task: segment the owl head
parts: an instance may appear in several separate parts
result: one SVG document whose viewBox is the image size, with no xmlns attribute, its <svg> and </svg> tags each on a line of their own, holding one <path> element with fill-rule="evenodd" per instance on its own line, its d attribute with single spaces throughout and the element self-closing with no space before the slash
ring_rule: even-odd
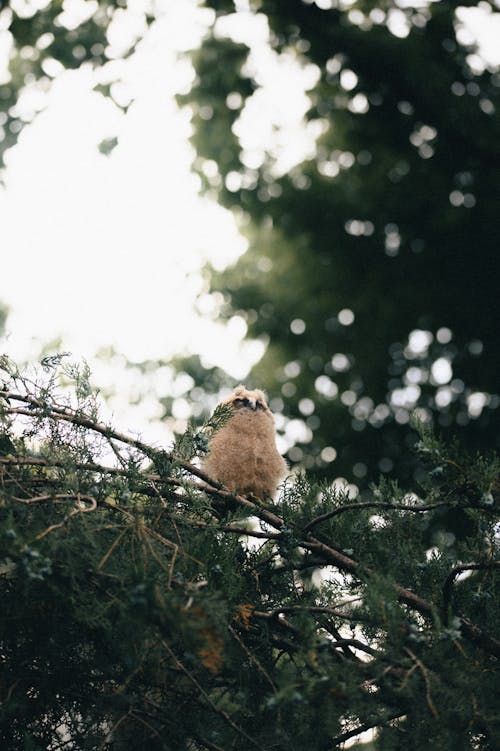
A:
<svg viewBox="0 0 500 751">
<path fill-rule="evenodd" d="M 239 385 L 234 390 L 230 396 L 225 401 L 225 403 L 229 404 L 236 410 L 251 410 L 255 412 L 261 411 L 265 412 L 269 412 L 269 408 L 267 404 L 264 392 L 258 389 L 254 390 L 249 390 L 243 385 Z"/>
</svg>

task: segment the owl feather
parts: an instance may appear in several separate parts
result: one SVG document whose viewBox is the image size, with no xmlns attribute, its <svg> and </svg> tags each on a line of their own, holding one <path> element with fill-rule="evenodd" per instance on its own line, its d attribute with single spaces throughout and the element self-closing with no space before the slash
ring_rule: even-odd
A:
<svg viewBox="0 0 500 751">
<path fill-rule="evenodd" d="M 264 393 L 260 390 L 249 390 L 241 384 L 220 404 L 231 407 L 232 413 L 228 420 L 215 433 L 210 441 L 209 453 L 203 464 L 203 470 L 211 478 L 221 483 L 234 493 L 243 494 L 251 494 L 261 499 L 274 498 L 279 482 L 285 477 L 287 470 L 286 462 L 277 450 L 274 418 L 267 404 Z"/>
</svg>

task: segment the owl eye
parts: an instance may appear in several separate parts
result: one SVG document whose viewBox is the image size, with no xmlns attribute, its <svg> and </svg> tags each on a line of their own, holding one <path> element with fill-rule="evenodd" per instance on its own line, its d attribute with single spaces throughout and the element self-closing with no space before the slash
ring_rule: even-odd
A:
<svg viewBox="0 0 500 751">
<path fill-rule="evenodd" d="M 265 408 L 263 403 L 259 401 L 256 404 L 256 409 L 259 409 L 264 410 Z"/>
<path fill-rule="evenodd" d="M 234 404 L 237 405 L 247 405 L 249 404 L 249 400 L 246 398 L 238 398 L 234 399 Z"/>
</svg>

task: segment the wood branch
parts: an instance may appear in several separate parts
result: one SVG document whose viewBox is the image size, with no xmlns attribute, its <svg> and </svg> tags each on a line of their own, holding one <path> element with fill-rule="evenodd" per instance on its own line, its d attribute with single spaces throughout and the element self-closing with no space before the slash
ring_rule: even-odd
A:
<svg viewBox="0 0 500 751">
<path fill-rule="evenodd" d="M 189 520 L 187 523 L 191 526 L 203 529 L 211 529 L 214 531 L 222 531 L 243 536 L 247 536 L 265 540 L 281 540 L 281 534 L 277 533 L 254 530 L 248 528 L 236 526 L 231 524 L 212 524 L 198 520 Z M 179 519 L 179 521 L 186 521 L 183 519 Z"/>
<path fill-rule="evenodd" d="M 11 497 L 14 501 L 26 504 L 41 503 L 46 501 L 69 500 L 75 500 L 79 502 L 89 502 L 94 509 L 97 505 L 97 500 L 92 496 L 88 495 L 76 492 L 78 493 L 62 493 L 46 494 L 27 498 Z"/>
<path fill-rule="evenodd" d="M 301 543 L 302 546 L 324 555 L 326 559 L 335 565 L 341 570 L 358 576 L 367 579 L 374 573 L 370 569 L 316 539 L 309 534 L 307 543 Z M 461 631 L 465 638 L 474 643 L 482 649 L 495 656 L 500 658 L 500 642 L 487 634 L 478 626 L 463 616 L 460 620 Z M 431 604 L 415 593 L 396 584 L 394 587 L 399 600 L 427 618 L 433 618 L 433 608 Z"/>
<path fill-rule="evenodd" d="M 30 405 L 33 409 L 26 409 L 6 408 L 5 413 L 18 414 L 32 418 L 62 420 L 94 431 L 110 440 L 116 440 L 137 449 L 154 462 L 155 456 L 160 457 L 164 460 L 175 464 L 205 483 L 202 489 L 208 494 L 250 509 L 252 513 L 276 528 L 281 528 L 284 524 L 281 518 L 259 504 L 244 496 L 232 493 L 220 483 L 212 479 L 199 468 L 167 451 L 160 449 L 154 448 L 139 440 L 118 432 L 87 417 L 79 414 L 66 407 L 49 407 L 43 402 L 29 395 L 23 396 L 13 392 L 0 390 L 0 397 L 20 401 Z"/>
<path fill-rule="evenodd" d="M 238 505 L 279 531 L 285 526 L 282 518 L 256 501 L 243 496 L 234 494 L 209 477 L 199 468 L 167 451 L 151 447 L 138 439 L 120 433 L 68 408 L 55 405 L 49 407 L 44 401 L 30 395 L 22 395 L 6 390 L 0 390 L 0 397 L 26 404 L 29 408 L 23 409 L 7 407 L 4 413 L 21 414 L 32 419 L 45 419 L 62 420 L 94 431 L 111 441 L 117 441 L 137 449 L 152 461 L 159 457 L 180 467 L 189 474 L 203 481 L 203 485 L 193 483 L 193 487 L 203 491 L 208 495 L 226 503 Z M 361 502 L 354 504 L 347 504 L 313 519 L 304 529 L 305 539 L 298 541 L 298 547 L 302 547 L 315 553 L 327 563 L 337 566 L 342 572 L 351 574 L 365 580 L 370 578 L 372 571 L 366 566 L 313 536 L 310 531 L 316 525 L 344 511 L 366 508 L 385 508 L 418 512 L 429 510 L 450 504 L 445 503 L 411 507 L 403 504 L 386 504 L 382 502 Z M 500 642 L 487 635 L 476 625 L 465 618 L 460 620 L 462 633 L 466 638 L 492 654 L 500 657 Z M 432 618 L 433 610 L 431 604 L 415 593 L 396 584 L 395 590 L 400 601 L 428 618 Z M 169 483 L 182 485 L 182 481 L 156 474 L 147 476 L 149 481 Z M 445 587 L 451 589 L 456 572 Z M 118 506 L 107 504 L 108 507 L 127 513 Z M 85 468 L 97 467 L 94 471 L 101 471 L 97 465 L 88 464 Z M 3 463 L 14 461 L 8 456 Z M 154 531 L 149 529 L 149 534 L 155 537 Z M 161 541 L 169 545 L 174 545 L 169 541 Z M 263 612 L 260 617 L 270 617 Z M 117 468 L 113 468 L 112 473 L 118 472 Z"/>
<path fill-rule="evenodd" d="M 392 714 L 385 718 L 377 720 L 373 720 L 365 723 L 332 739 L 332 745 L 337 746 L 354 737 L 362 733 L 375 728 L 385 726 L 392 721 L 405 716 L 406 712 L 397 712 L 399 713 Z"/>
<path fill-rule="evenodd" d="M 450 505 L 450 502 L 442 502 L 418 506 L 411 506 L 404 504 L 391 503 L 387 502 L 369 501 L 350 504 L 340 506 L 313 519 L 302 529 L 303 533 L 306 534 L 315 526 L 324 522 L 338 515 L 347 511 L 364 509 L 369 508 L 375 508 L 389 510 L 398 510 L 419 513 Z"/>
<path fill-rule="evenodd" d="M 217 707 L 210 696 L 201 685 L 196 678 L 184 665 L 175 654 L 168 644 L 163 639 L 162 644 L 176 665 L 196 688 L 209 706 L 214 712 L 222 718 L 224 722 L 249 743 L 260 751 L 265 751 L 263 748 L 255 739 L 248 735 L 244 729 L 239 727 L 232 719 L 227 712 Z"/>
<path fill-rule="evenodd" d="M 496 568 L 500 568 L 500 561 L 493 560 L 479 563 L 474 562 L 456 565 L 448 575 L 443 586 L 442 605 L 443 614 L 447 614 L 448 609 L 451 599 L 454 584 L 456 579 L 459 574 L 465 571 L 480 570 L 487 570 Z"/>
<path fill-rule="evenodd" d="M 331 642 L 330 646 L 333 648 L 339 648 L 352 647 L 356 649 L 364 652 L 368 654 L 373 657 L 384 657 L 384 654 L 380 651 L 373 648 L 369 645 L 364 643 L 359 640 L 355 639 L 339 638 L 335 642 Z"/>
</svg>

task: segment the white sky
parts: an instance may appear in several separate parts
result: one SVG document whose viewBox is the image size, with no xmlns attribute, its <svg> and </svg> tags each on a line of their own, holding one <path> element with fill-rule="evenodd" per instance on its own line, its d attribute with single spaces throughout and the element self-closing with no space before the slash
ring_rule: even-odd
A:
<svg viewBox="0 0 500 751">
<path fill-rule="evenodd" d="M 16 273 L 0 276 L 0 299 L 12 308 L 3 349 L 16 358 L 34 357 L 42 344 L 63 336 L 62 349 L 69 349 L 75 359 L 91 357 L 100 346 L 112 345 L 130 359 L 167 358 L 176 353 L 195 352 L 205 361 L 226 368 L 235 379 L 244 378 L 250 364 L 262 354 L 261 343 L 241 343 L 247 327 L 237 316 L 225 327 L 215 321 L 216 309 L 205 296 L 200 316 L 194 302 L 205 285 L 198 272 L 207 259 L 220 269 L 236 259 L 247 247 L 231 214 L 199 194 L 199 179 L 189 171 L 194 154 L 188 142 L 190 128 L 188 111 L 180 112 L 174 100 L 174 94 L 188 90 L 194 75 L 188 59 L 179 60 L 178 53 L 197 47 L 211 15 L 197 7 L 196 0 L 162 0 L 158 18 L 131 59 L 110 64 L 110 76 L 118 69 L 124 82 L 116 88 L 120 97 L 135 99 L 126 116 L 110 101 L 93 91 L 97 74 L 87 69 L 64 73 L 55 79 L 44 111 L 22 132 L 18 145 L 8 153 L 7 190 L 0 190 L 1 255 L 15 261 Z M 268 51 L 261 76 L 264 88 L 260 98 L 260 144 L 271 130 L 272 110 L 285 120 L 285 141 L 295 145 L 283 167 L 302 159 L 312 140 L 301 124 L 309 103 L 302 86 L 290 78 L 291 61 L 270 60 Z M 134 12 L 121 12 L 109 35 L 117 53 L 140 23 Z M 267 41 L 267 27 L 246 17 L 244 26 L 262 51 Z M 108 158 L 95 148 L 102 139 L 117 135 L 120 143 Z M 255 138 L 256 132 L 247 127 L 241 138 Z M 24 106 L 30 107 L 29 96 L 40 96 L 31 92 L 25 96 Z M 106 70 L 96 79 L 106 82 Z M 314 83 L 309 70 L 306 86 Z"/>
<path fill-rule="evenodd" d="M 10 307 L 6 339 L 0 342 L 0 350 L 17 360 L 37 358 L 42 346 L 62 337 L 54 352 L 69 350 L 75 362 L 85 358 L 91 365 L 96 383 L 103 388 L 115 386 L 121 395 L 110 402 L 115 413 L 135 429 L 164 440 L 161 427 L 151 425 L 161 412 L 156 394 L 177 396 L 175 416 L 181 421 L 190 414 L 181 392 L 189 383 L 173 383 L 167 368 L 152 376 L 123 370 L 123 357 L 106 364 L 93 358 L 98 348 L 111 345 L 130 360 L 167 359 L 175 354 L 198 353 L 205 365 L 217 365 L 227 370 L 237 383 L 264 351 L 261 342 L 245 342 L 246 324 L 237 315 L 226 325 L 216 322 L 217 304 L 207 295 L 198 297 L 207 287 L 198 271 L 207 260 L 222 270 L 247 248 L 232 214 L 199 194 L 199 178 L 190 172 L 194 153 L 187 140 L 190 134 L 189 112 L 178 109 L 174 95 L 188 90 L 194 75 L 190 62 L 177 54 L 197 47 L 211 16 L 192 0 L 160 0 L 157 19 L 130 60 L 113 62 L 100 74 L 84 68 L 56 76 L 44 110 L 22 133 L 18 143 L 7 155 L 6 190 L 0 188 L 1 258 L 10 263 L 11 273 L 0 275 L 0 300 Z M 309 104 L 303 88 L 315 83 L 308 71 L 302 87 L 296 63 L 267 53 L 260 78 L 263 85 L 259 113 L 265 131 L 258 134 L 263 143 L 274 119 L 284 119 L 282 141 L 295 144 L 282 168 L 301 160 L 311 147 L 311 138 L 301 123 Z M 140 23 L 134 12 L 120 13 L 109 37 L 117 53 Z M 117 96 L 135 99 L 126 115 L 108 99 L 92 90 L 97 82 L 105 83 L 118 71 L 122 81 L 116 90 Z M 267 26 L 247 16 L 244 27 L 262 51 L 267 41 Z M 101 155 L 96 147 L 103 139 L 118 135 L 119 143 L 110 156 Z M 28 108 L 38 92 L 30 91 L 20 104 Z M 140 408 L 130 409 L 128 402 L 140 393 Z M 255 138 L 255 131 L 247 127 L 241 139 Z M 292 66 L 299 78 L 289 74 Z"/>
<path fill-rule="evenodd" d="M 187 140 L 190 131 L 187 112 L 178 111 L 173 95 L 187 86 L 192 78 L 189 64 L 176 61 L 176 49 L 197 45 L 201 29 L 194 12 L 194 2 L 169 3 L 163 17 L 125 69 L 127 85 L 137 98 L 126 116 L 108 100 L 91 90 L 96 81 L 90 69 L 63 74 L 54 81 L 46 110 L 23 132 L 18 146 L 9 152 L 7 190 L 0 193 L 0 213 L 2 225 L 2 256 L 14 260 L 15 274 L 0 277 L 0 298 L 11 306 L 8 347 L 20 356 L 30 352 L 32 337 L 45 342 L 63 334 L 65 348 L 70 348 L 75 356 L 90 357 L 100 345 L 112 344 L 130 358 L 164 357 L 186 349 L 206 354 L 215 333 L 207 318 L 194 316 L 194 298 L 204 286 L 197 272 L 202 262 L 209 258 L 221 267 L 234 259 L 246 248 L 229 213 L 198 195 L 198 178 L 189 172 L 193 154 Z M 104 138 L 119 135 L 119 145 L 109 158 L 100 154 L 95 146 Z M 234 326 L 226 335 L 229 347 L 235 345 L 244 327 Z"/>
<path fill-rule="evenodd" d="M 181 351 L 199 353 L 207 364 L 216 364 L 228 370 L 236 380 L 244 378 L 249 364 L 261 355 L 262 345 L 242 342 L 246 326 L 237 316 L 225 327 L 215 321 L 216 309 L 205 296 L 200 315 L 194 300 L 205 287 L 198 270 L 207 259 L 220 268 L 237 259 L 246 246 L 230 213 L 199 195 L 199 179 L 189 171 L 194 154 L 187 140 L 190 133 L 189 113 L 179 111 L 174 100 L 175 93 L 187 91 L 194 75 L 188 59 L 178 60 L 178 53 L 197 47 L 211 15 L 197 7 L 197 0 L 160 0 L 158 18 L 135 53 L 126 63 L 117 61 L 109 65 L 110 75 L 117 69 L 124 80 L 116 95 L 135 98 L 126 116 L 113 103 L 91 89 L 98 80 L 106 81 L 106 71 L 97 75 L 86 68 L 56 77 L 45 110 L 22 132 L 18 145 L 9 152 L 6 190 L 0 189 L 1 256 L 0 300 L 9 304 L 8 338 L 0 343 L 0 349 L 17 359 L 34 357 L 43 345 L 62 335 L 62 350 L 70 350 L 75 360 L 87 358 L 91 363 L 98 347 L 112 345 L 129 359 L 166 358 Z M 247 16 L 233 34 L 253 39 L 254 52 L 249 64 L 262 87 L 248 107 L 247 119 L 240 122 L 239 135 L 250 164 L 262 162 L 264 145 L 276 155 L 278 170 L 284 171 L 310 153 L 315 133 L 303 123 L 308 101 L 305 91 L 314 85 L 316 76 L 314 65 L 301 71 L 291 58 L 279 59 L 267 46 L 267 28 L 262 18 Z M 469 11 L 471 33 L 486 36 L 489 56 L 500 58 L 500 29 L 476 9 Z M 117 54 L 126 39 L 136 31 L 141 0 L 128 13 L 120 12 L 110 35 Z M 99 153 L 96 146 L 102 139 L 117 135 L 120 143 L 108 158 Z M 6 41 L 0 32 L 0 70 L 5 67 Z M 66 1 L 71 9 L 82 7 L 77 0 Z"/>
</svg>

